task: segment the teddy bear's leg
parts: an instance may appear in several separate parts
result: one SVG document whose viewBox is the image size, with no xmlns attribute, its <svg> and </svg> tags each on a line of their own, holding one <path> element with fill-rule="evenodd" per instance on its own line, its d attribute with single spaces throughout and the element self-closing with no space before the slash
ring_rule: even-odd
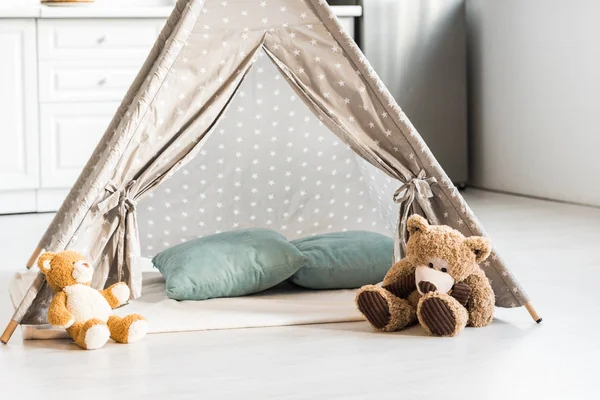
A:
<svg viewBox="0 0 600 400">
<path fill-rule="evenodd" d="M 68 333 L 78 346 L 84 349 L 91 350 L 98 349 L 104 346 L 110 337 L 110 333 L 109 329 L 104 321 L 97 319 L 92 319 L 85 322 L 77 322 L 67 329 Z"/>
<path fill-rule="evenodd" d="M 399 330 L 416 322 L 416 309 L 410 304 L 408 300 L 397 297 L 382 287 L 372 285 L 368 285 L 361 288 L 357 293 L 355 300 L 360 311 L 367 319 L 376 330 L 390 332 Z"/>
<path fill-rule="evenodd" d="M 466 306 L 468 310 L 469 316 L 468 326 L 483 327 L 488 325 L 492 322 L 495 303 L 495 297 L 489 281 L 486 276 L 483 273 L 469 276 L 465 281 L 472 290 Z"/>
<path fill-rule="evenodd" d="M 428 333 L 434 336 L 455 336 L 464 329 L 468 320 L 468 314 L 466 309 L 454 298 L 447 294 L 436 292 L 429 292 L 422 296 L 417 307 L 417 316 L 420 323 Z"/>
<path fill-rule="evenodd" d="M 111 316 L 108 321 L 108 326 L 110 330 L 110 337 L 118 343 L 132 343 L 138 341 L 145 336 L 148 331 L 148 324 L 144 317 L 138 314 L 132 314 L 124 317 L 115 316 Z"/>
<path fill-rule="evenodd" d="M 416 311 L 419 302 L 420 301 L 421 295 L 417 290 L 414 290 L 407 298 L 408 301 Z"/>
</svg>

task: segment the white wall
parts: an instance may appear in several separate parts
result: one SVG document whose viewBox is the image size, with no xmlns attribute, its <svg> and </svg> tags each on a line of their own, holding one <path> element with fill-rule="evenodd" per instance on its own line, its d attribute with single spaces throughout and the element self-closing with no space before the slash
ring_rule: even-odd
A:
<svg viewBox="0 0 600 400">
<path fill-rule="evenodd" d="M 473 185 L 491 189 L 600 206 L 600 0 L 467 0 L 467 11 L 469 23 L 471 95 L 471 181 Z"/>
</svg>

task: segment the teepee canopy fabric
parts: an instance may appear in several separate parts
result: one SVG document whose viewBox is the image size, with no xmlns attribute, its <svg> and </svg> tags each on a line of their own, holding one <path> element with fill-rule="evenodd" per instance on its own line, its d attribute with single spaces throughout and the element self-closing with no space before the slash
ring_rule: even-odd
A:
<svg viewBox="0 0 600 400">
<path fill-rule="evenodd" d="M 191 238 L 231 229 L 260 226 L 278 230 L 289 238 L 346 229 L 367 229 L 389 234 L 396 232 L 397 258 L 402 255 L 408 214 L 416 212 L 426 216 L 430 222 L 450 225 L 467 236 L 485 234 L 476 218 L 350 36 L 343 29 L 324 0 L 179 0 L 145 63 L 87 165 L 38 246 L 49 251 L 75 249 L 85 253 L 97 268 L 92 285 L 100 288 L 118 281 L 127 281 L 135 298 L 141 295 L 140 256 L 151 256 L 166 247 Z M 496 305 L 503 307 L 523 306 L 529 299 L 495 252 L 482 266 L 496 292 Z M 45 323 L 45 311 L 52 294 L 40 274 L 13 317 L 17 323 L 36 324 Z"/>
<path fill-rule="evenodd" d="M 397 213 L 393 208 L 392 194 L 399 184 L 362 158 L 323 124 L 299 98 L 267 55 L 260 50 L 254 66 L 249 72 L 228 109 L 217 124 L 214 133 L 205 139 L 196 157 L 176 172 L 158 188 L 138 202 L 137 209 L 142 256 L 150 257 L 170 246 L 198 237 L 235 229 L 243 229 L 258 226 L 279 230 L 290 240 L 327 231 L 368 230 L 393 235 Z"/>
</svg>

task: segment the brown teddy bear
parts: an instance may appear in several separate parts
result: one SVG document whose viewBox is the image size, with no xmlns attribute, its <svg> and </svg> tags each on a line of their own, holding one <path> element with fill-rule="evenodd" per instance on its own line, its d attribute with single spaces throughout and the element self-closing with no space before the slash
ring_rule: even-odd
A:
<svg viewBox="0 0 600 400">
<path fill-rule="evenodd" d="M 384 278 L 382 286 L 366 285 L 357 292 L 356 301 L 358 308 L 376 330 L 389 332 L 397 331 L 414 324 L 417 320 L 429 334 L 436 336 L 455 336 L 466 326 L 482 327 L 491 323 L 493 316 L 495 297 L 488 279 L 478 264 L 487 259 L 491 250 L 490 242 L 487 238 L 474 236 L 466 238 L 459 232 L 447 226 L 437 226 L 429 225 L 428 221 L 419 215 L 412 215 L 407 222 L 409 237 L 405 257 L 393 266 Z"/>
<path fill-rule="evenodd" d="M 124 282 L 117 283 L 101 291 L 96 290 L 90 287 L 93 275 L 93 269 L 80 253 L 72 251 L 64 251 L 59 253 L 47 252 L 41 255 L 38 260 L 38 266 L 45 276 L 48 283 L 55 293 L 54 297 L 48 310 L 48 320 L 50 324 L 66 329 L 77 345 L 84 349 L 97 349 L 103 347 L 110 337 L 118 343 L 131 343 L 139 340 L 148 332 L 148 325 L 146 321 L 141 315 L 133 314 L 122 317 L 112 315 L 112 309 L 119 307 L 128 302 L 130 295 L 130 290 Z"/>
</svg>

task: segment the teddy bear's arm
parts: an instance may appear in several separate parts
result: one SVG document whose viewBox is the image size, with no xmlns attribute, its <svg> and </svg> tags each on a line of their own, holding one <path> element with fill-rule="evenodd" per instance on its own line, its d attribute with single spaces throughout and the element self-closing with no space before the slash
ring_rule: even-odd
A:
<svg viewBox="0 0 600 400">
<path fill-rule="evenodd" d="M 68 328 L 74 324 L 75 320 L 73 316 L 66 306 L 67 296 L 65 292 L 61 291 L 62 292 L 56 293 L 48 309 L 48 322 L 52 325 L 57 327 Z"/>
<path fill-rule="evenodd" d="M 416 290 L 415 274 L 415 266 L 406 257 L 394 265 L 388 272 L 384 278 L 382 286 L 389 291 L 398 297 L 403 298 L 407 298 L 412 292 Z"/>
<path fill-rule="evenodd" d="M 471 275 L 464 281 L 471 289 L 471 293 L 466 307 L 469 313 L 469 319 L 468 323 L 470 326 L 479 327 L 487 326 L 491 323 L 493 316 L 495 301 L 495 297 L 489 281 L 482 270 L 481 273 Z"/>
<path fill-rule="evenodd" d="M 464 282 L 459 282 L 454 285 L 450 294 L 453 297 L 462 305 L 466 307 L 472 291 L 470 286 Z"/>
<path fill-rule="evenodd" d="M 100 292 L 107 301 L 112 309 L 116 308 L 121 306 L 127 303 L 130 296 L 130 292 L 129 288 L 126 284 L 122 282 L 118 282 L 105 289 Z"/>
</svg>

